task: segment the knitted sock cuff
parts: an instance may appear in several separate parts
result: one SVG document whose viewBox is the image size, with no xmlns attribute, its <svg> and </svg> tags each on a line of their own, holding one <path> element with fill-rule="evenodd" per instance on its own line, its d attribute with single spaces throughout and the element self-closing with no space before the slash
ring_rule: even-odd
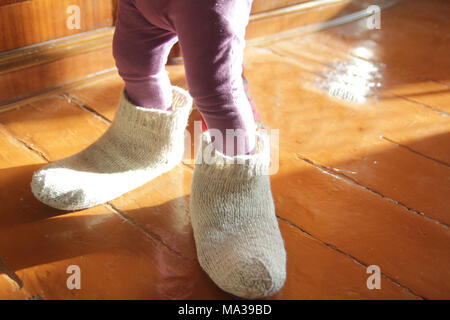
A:
<svg viewBox="0 0 450 320">
<path fill-rule="evenodd" d="M 172 85 L 173 98 L 172 99 L 172 110 L 168 111 L 156 109 L 140 107 L 133 104 L 129 99 L 124 88 L 122 91 L 118 107 L 113 123 L 113 125 L 120 127 L 130 127 L 124 124 L 131 124 L 140 130 L 150 131 L 158 134 L 162 133 L 169 136 L 173 134 L 172 130 L 179 130 L 181 126 L 177 126 L 178 123 L 186 123 L 192 109 L 193 102 L 191 97 L 187 91 L 181 88 Z M 185 127 L 182 128 L 184 131 Z"/>
<path fill-rule="evenodd" d="M 256 131 L 256 144 L 253 154 L 247 155 L 239 155 L 231 157 L 224 154 L 214 148 L 209 131 L 202 133 L 201 145 L 196 156 L 196 162 L 197 173 L 207 175 L 209 179 L 234 180 L 238 179 L 243 180 L 247 180 L 253 177 L 261 176 L 269 174 L 270 156 L 270 147 L 269 138 L 267 134 L 264 130 Z"/>
</svg>

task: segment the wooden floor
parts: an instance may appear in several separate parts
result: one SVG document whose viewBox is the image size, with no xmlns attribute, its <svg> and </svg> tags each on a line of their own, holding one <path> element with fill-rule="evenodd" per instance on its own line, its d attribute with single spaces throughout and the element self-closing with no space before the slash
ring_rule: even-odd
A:
<svg viewBox="0 0 450 320">
<path fill-rule="evenodd" d="M 411 0 L 403 2 L 381 13 L 381 29 L 368 30 L 365 19 L 307 35 L 300 31 L 290 37 L 272 42 L 254 42 L 246 48 L 245 66 L 251 94 L 266 126 L 279 130 L 279 172 L 270 178 L 279 222 L 287 250 L 287 280 L 282 291 L 274 299 L 450 299 L 450 47 L 449 2 L 436 0 L 432 1 Z M 102 299 L 106 298 L 143 299 L 227 299 L 232 297 L 218 289 L 201 269 L 197 261 L 189 214 L 189 200 L 192 166 L 183 164 L 144 186 L 106 204 L 87 210 L 69 213 L 52 209 L 34 200 L 29 185 L 33 171 L 47 163 L 80 151 L 98 138 L 105 130 L 113 118 L 122 83 L 117 75 L 87 87 L 71 91 L 0 114 L 0 299 Z M 78 265 L 81 271 L 81 290 L 69 290 L 66 285 L 69 265 Z M 366 284 L 369 264 L 379 266 L 381 273 L 381 289 L 369 290 Z M 174 83 L 185 87 L 183 66 L 169 66 L 168 70 Z M 190 118 L 190 131 L 199 114 L 195 111 Z"/>
</svg>

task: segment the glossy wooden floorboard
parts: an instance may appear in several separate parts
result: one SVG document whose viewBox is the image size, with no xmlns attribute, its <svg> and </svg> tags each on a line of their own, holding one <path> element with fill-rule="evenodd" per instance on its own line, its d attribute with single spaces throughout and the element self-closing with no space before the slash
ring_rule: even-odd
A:
<svg viewBox="0 0 450 320">
<path fill-rule="evenodd" d="M 28 291 L 45 299 L 52 298 L 87 298 L 158 299 L 207 298 L 212 295 L 218 297 L 225 296 L 212 283 L 201 270 L 197 262 L 174 253 L 160 241 L 145 233 L 105 207 L 101 206 L 93 209 L 55 217 L 30 224 L 25 224 L 8 230 L 1 235 L 2 251 L 7 258 L 4 263 L 15 271 Z M 71 265 L 79 266 L 83 277 L 81 290 L 67 290 L 66 284 L 67 276 L 66 269 Z M 8 243 L 13 236 L 23 239 Z M 202 283 L 202 286 L 197 288 L 196 283 Z"/>
<path fill-rule="evenodd" d="M 266 126 L 279 130 L 279 171 L 270 177 L 278 219 L 288 253 L 288 276 L 284 288 L 273 299 L 413 299 L 450 297 L 450 203 L 448 196 L 450 189 L 450 122 L 447 113 L 449 104 L 447 80 L 443 71 L 432 69 L 446 65 L 447 56 L 441 48 L 446 45 L 435 38 L 438 51 L 426 45 L 430 34 L 435 35 L 434 23 L 444 18 L 438 2 L 406 1 L 382 13 L 382 29 L 367 31 L 363 21 L 310 34 L 246 48 L 245 62 L 250 91 Z M 0 299 L 57 298 L 92 299 L 113 298 L 174 299 L 187 298 L 225 299 L 234 298 L 216 287 L 198 265 L 189 214 L 189 195 L 193 168 L 188 159 L 161 177 L 106 204 L 87 210 L 67 213 L 47 207 L 35 200 L 29 189 L 32 172 L 46 163 L 75 153 L 92 143 L 105 131 L 113 117 L 123 83 L 116 75 L 99 83 L 55 96 L 0 114 L 0 183 L 0 199 L 2 203 L 0 226 Z M 370 66 L 378 67 L 380 78 L 359 77 L 366 81 L 378 81 L 382 84 L 358 102 L 351 102 L 333 94 L 331 83 L 357 95 L 362 93 L 347 84 L 339 83 L 349 69 L 358 75 Z M 82 273 L 82 290 L 67 290 L 67 267 L 71 265 L 79 265 Z M 378 265 L 381 270 L 381 290 L 369 290 L 366 285 L 368 265 Z M 427 18 L 422 26 L 408 23 L 408 14 L 414 15 L 414 8 L 420 8 L 437 19 Z M 186 88 L 182 66 L 168 66 L 172 83 Z M 411 63 L 427 53 L 431 61 L 427 68 Z M 193 110 L 187 130 L 192 134 L 195 120 L 201 119 L 198 110 Z M 403 53 L 385 48 L 395 46 Z M 410 26 L 408 38 L 404 26 Z"/>
<path fill-rule="evenodd" d="M 192 172 L 192 168 L 181 166 L 164 176 L 122 197 L 111 202 L 112 208 L 118 212 L 126 216 L 132 226 L 140 229 L 144 235 L 151 235 L 170 251 L 190 259 L 195 259 L 195 249 L 188 214 L 189 189 Z M 41 143 L 30 143 L 42 140 L 42 133 L 35 121 L 26 121 L 31 119 L 21 113 L 38 115 L 48 118 L 45 128 L 51 131 L 55 126 L 62 137 L 72 137 L 74 128 L 83 127 L 84 132 L 95 131 L 98 125 L 103 125 L 101 120 L 94 118 L 90 121 L 93 125 L 87 122 L 85 118 L 87 111 L 72 106 L 62 99 L 49 100 L 45 101 L 49 107 L 58 100 L 60 108 L 51 108 L 46 109 L 47 113 L 28 113 L 33 107 L 28 107 L 3 114 L 3 121 L 5 128 L 13 132 L 15 137 L 31 144 L 35 150 L 39 150 L 50 159 L 55 159 L 65 156 L 62 151 L 69 142 L 73 148 L 76 144 L 80 149 L 96 139 L 96 135 L 78 133 L 86 139 L 69 140 L 65 139 L 56 139 L 46 147 L 40 147 Z M 349 274 L 345 274 L 349 289 L 355 297 L 369 297 L 390 298 L 399 296 L 408 298 L 412 296 L 392 285 L 392 289 L 381 292 L 361 290 L 365 285 Z M 317 254 L 324 256 L 335 264 L 342 264 L 351 266 L 355 263 L 347 257 L 338 255 L 323 244 L 315 243 L 320 249 Z M 8 243 L 8 247 L 3 248 L 6 256 L 12 256 L 14 251 L 23 251 L 23 247 L 16 248 L 6 241 L 13 234 L 20 234 L 22 230 L 15 228 L 8 228 L 9 232 L 5 232 L 2 243 Z M 61 245 L 61 238 L 57 237 L 55 242 L 51 241 L 47 242 L 38 239 L 44 235 L 39 233 L 33 243 L 40 243 L 54 254 L 56 248 L 52 247 Z M 66 129 L 58 127 L 61 123 L 61 108 L 66 111 L 65 117 L 70 115 L 72 121 L 79 121 L 78 125 L 69 125 Z M 276 297 L 281 298 L 296 298 L 295 292 L 285 290 Z M 25 267 L 13 259 L 8 262 L 8 266 L 14 270 L 21 269 Z M 84 251 L 75 244 L 71 243 L 75 247 L 68 247 L 67 250 L 72 251 L 80 250 L 79 255 L 87 255 Z M 44 220 L 32 224 L 33 228 L 43 229 L 46 225 Z M 10 121 L 13 117 L 23 119 L 22 125 L 18 130 L 16 122 Z M 365 269 L 355 264 L 354 268 L 358 269 L 360 275 L 365 273 Z M 76 228 L 67 226 L 56 226 L 54 228 L 66 230 Z M 338 286 L 332 289 L 336 294 L 345 288 Z M 51 293 L 44 290 L 43 297 L 52 297 Z M 299 258 L 295 259 L 289 265 L 294 268 Z M 21 128 L 28 134 L 22 136 L 18 133 Z M 104 297 L 118 297 L 117 293 L 112 294 Z M 316 275 L 318 282 L 324 275 Z M 24 233 L 29 233 L 28 227 L 24 227 Z M 37 269 L 34 273 L 40 274 L 43 270 Z M 89 265 L 84 268 L 91 274 Z M 97 296 L 86 294 L 89 299 Z M 98 289 L 98 284 L 89 284 Z M 61 270 L 62 266 L 57 266 L 55 270 Z M 37 252 L 39 258 L 43 253 Z M 295 239 L 306 235 L 298 235 Z M 291 288 L 295 288 L 295 284 L 291 284 Z M 355 291 L 354 286 L 361 289 Z M 298 254 L 293 250 L 294 257 Z M 309 293 L 314 295 L 310 288 Z M 300 230 L 294 232 L 301 234 Z M 52 209 L 39 205 L 43 208 Z M 82 238 L 86 236 L 77 235 Z"/>
<path fill-rule="evenodd" d="M 46 159 L 51 161 L 60 159 L 69 155 L 76 151 L 80 151 L 89 144 L 98 139 L 108 126 L 108 123 L 90 113 L 86 112 L 73 103 L 69 103 L 64 97 L 58 96 L 59 97 L 50 98 L 31 105 L 1 114 L 1 122 L 8 131 L 18 139 L 22 141 L 35 150 Z"/>
<path fill-rule="evenodd" d="M 280 128 L 280 150 L 287 150 L 286 157 L 281 156 L 280 171 L 291 167 L 280 182 L 274 177 L 273 186 L 279 214 L 285 217 L 319 238 L 355 256 L 370 264 L 375 259 L 386 273 L 408 285 L 415 293 L 426 296 L 425 291 L 435 297 L 448 295 L 449 259 L 448 229 L 450 208 L 447 199 L 450 189 L 449 177 L 450 123 L 446 112 L 445 91 L 423 106 L 423 82 L 430 87 L 442 87 L 445 79 L 437 71 L 433 79 L 426 80 L 413 65 L 387 65 L 388 60 L 401 59 L 405 56 L 380 56 L 380 48 L 369 41 L 370 37 L 364 21 L 297 38 L 293 38 L 247 50 L 247 70 L 265 69 L 264 73 L 247 73 L 252 88 L 265 88 L 255 95 L 256 104 L 261 107 L 263 120 L 272 128 Z M 363 103 L 357 104 L 329 97 L 316 89 L 328 80 L 327 73 L 342 73 L 342 67 L 361 66 L 353 61 L 364 53 L 373 53 L 365 61 L 385 65 L 380 75 L 381 87 Z M 389 40 L 375 31 L 374 37 L 380 40 L 378 46 L 396 46 L 403 49 L 409 60 L 420 61 L 416 51 L 408 49 L 412 46 L 402 41 L 401 29 L 398 35 L 391 27 Z M 428 48 L 430 59 L 445 65 L 448 59 L 442 51 Z M 308 163 L 310 170 L 303 166 L 295 181 L 292 171 L 296 164 L 295 158 Z M 405 272 L 399 261 L 410 261 L 411 273 Z M 328 197 L 321 202 L 310 200 L 318 197 L 313 190 Z M 419 93 L 412 99 L 403 93 L 407 90 Z M 367 236 L 363 242 L 359 241 L 361 230 L 366 230 Z M 408 39 L 422 40 L 421 34 L 413 34 Z M 372 195 L 386 200 L 386 204 L 378 203 Z M 292 212 L 292 207 L 301 207 L 300 211 Z M 389 10 L 383 16 L 384 21 L 390 21 L 386 16 Z M 351 237 L 352 229 L 359 235 Z M 352 190 L 353 186 L 365 191 Z M 344 181 L 333 182 L 336 178 Z M 341 227 L 340 220 L 346 221 Z M 310 172 L 315 167 L 316 173 Z"/>
<path fill-rule="evenodd" d="M 404 141 L 405 137 L 412 138 L 420 137 L 419 143 L 426 146 L 425 154 L 430 149 L 437 153 L 431 155 L 447 160 L 443 156 L 447 153 L 449 122 L 446 118 L 407 101 L 398 99 L 389 103 L 383 102 L 359 106 L 353 105 L 345 106 L 338 101 L 333 101 L 316 93 L 306 90 L 298 83 L 291 82 L 275 89 L 268 89 L 255 98 L 258 105 L 267 105 L 262 114 L 270 126 L 278 129 L 283 122 L 280 138 L 282 144 L 290 144 L 290 150 L 319 164 L 328 166 L 337 173 L 343 174 L 406 205 L 447 224 L 449 220 L 449 203 L 440 200 L 449 193 L 448 177 L 450 168 L 446 165 L 430 159 L 392 142 L 395 141 L 413 145 L 417 144 L 417 140 Z M 284 59 L 265 55 L 260 61 L 270 61 L 275 68 L 264 76 L 258 75 L 249 81 L 254 85 L 261 85 L 283 76 L 303 72 L 294 65 L 280 62 Z M 278 96 L 288 97 L 284 108 L 277 107 Z M 295 117 L 294 112 L 301 113 L 302 117 L 295 121 L 286 123 L 284 119 Z M 256 59 L 250 59 L 254 67 L 258 69 L 260 65 Z M 402 162 L 405 170 L 398 170 L 398 161 Z M 435 193 L 431 194 L 422 191 L 435 188 Z M 294 106 L 297 101 L 302 101 L 301 106 Z M 322 148 L 316 147 L 319 140 Z M 441 187 L 436 190 L 435 183 Z M 296 136 L 295 140 L 287 138 Z M 409 186 L 406 190 L 403 186 Z"/>
<path fill-rule="evenodd" d="M 39 122 L 39 118 L 27 119 L 20 114 L 21 109 L 4 116 L 1 136 L 2 150 L 7 150 L 6 154 L 2 152 L 2 168 L 1 172 L 2 184 L 11 185 L 11 189 L 2 189 L 1 200 L 6 206 L 2 206 L 2 214 L 0 244 L 4 266 L 8 270 L 14 270 L 26 290 L 28 298 L 37 295 L 43 298 L 185 298 L 207 298 L 211 296 L 224 297 L 223 293 L 206 278 L 206 286 L 190 291 L 187 279 L 182 280 L 184 274 L 189 278 L 206 277 L 193 257 L 186 257 L 167 245 L 155 233 L 142 231 L 139 225 L 132 223 L 119 211 L 108 205 L 70 214 L 47 207 L 34 199 L 29 190 L 29 179 L 33 171 L 45 163 L 44 154 L 50 160 L 66 156 L 62 145 L 83 148 L 98 137 L 94 135 L 90 136 L 101 122 L 82 109 L 75 108 L 70 115 L 70 106 L 62 99 L 56 99 L 68 118 L 79 122 L 71 128 L 79 128 L 74 132 L 61 130 L 62 126 L 56 129 L 51 126 L 71 122 L 61 119 L 60 108 L 51 109 L 54 100 L 50 99 L 44 102 L 49 113 L 38 112 L 26 113 L 48 117 L 45 127 Z M 79 265 L 87 278 L 83 283 L 96 290 L 67 291 L 65 269 L 71 265 Z M 136 284 L 142 281 L 147 283 L 141 291 L 134 286 L 121 288 L 120 274 L 130 262 L 134 266 L 127 277 L 136 277 Z M 45 144 L 48 148 L 38 148 L 43 127 L 46 132 L 57 130 L 55 144 Z M 11 135 L 17 128 L 9 116 L 16 112 L 20 112 L 17 116 L 23 120 L 22 125 L 26 126 L 26 135 L 17 137 Z M 161 279 L 165 287 L 151 285 L 157 278 Z M 88 130 L 81 133 L 77 130 L 84 127 Z M 14 298 L 14 296 L 5 295 L 1 298 Z M 104 277 L 91 270 L 97 269 Z M 33 110 L 33 106 L 27 106 L 27 111 Z M 70 139 L 83 136 L 87 139 Z M 51 147 L 61 146 L 57 151 Z M 171 230 L 168 224 L 164 230 Z M 153 259 L 145 263 L 144 259 Z M 13 163 L 16 167 L 9 167 Z"/>
</svg>

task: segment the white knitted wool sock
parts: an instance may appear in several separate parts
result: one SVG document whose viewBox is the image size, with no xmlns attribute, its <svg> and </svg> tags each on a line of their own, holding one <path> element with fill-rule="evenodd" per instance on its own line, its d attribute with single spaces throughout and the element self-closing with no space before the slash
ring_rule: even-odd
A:
<svg viewBox="0 0 450 320">
<path fill-rule="evenodd" d="M 211 138 L 207 132 L 202 135 L 202 145 L 197 156 L 191 191 L 190 206 L 191 218 L 199 262 L 202 267 L 216 284 L 225 291 L 242 298 L 260 298 L 272 295 L 280 289 L 285 281 L 286 267 L 286 254 L 283 241 L 277 222 L 268 173 L 270 161 L 270 148 L 267 135 L 258 132 L 254 155 L 229 157 L 211 148 Z M 211 156 L 213 161 L 206 159 L 210 164 L 202 160 L 202 152 Z"/>
<path fill-rule="evenodd" d="M 171 111 L 143 108 L 133 105 L 128 99 L 123 89 L 115 117 L 110 127 L 97 141 L 79 153 L 64 159 L 51 163 L 34 173 L 31 185 L 32 191 L 36 198 L 42 202 L 55 208 L 66 210 L 76 210 L 91 207 L 111 200 L 142 185 L 176 166 L 182 159 L 184 151 L 184 133 L 192 105 L 192 99 L 186 91 L 180 88 L 173 87 L 173 102 Z"/>
</svg>

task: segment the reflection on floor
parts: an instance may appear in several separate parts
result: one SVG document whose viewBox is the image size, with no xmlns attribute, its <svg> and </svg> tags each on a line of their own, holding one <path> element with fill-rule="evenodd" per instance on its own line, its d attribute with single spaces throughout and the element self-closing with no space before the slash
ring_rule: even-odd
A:
<svg viewBox="0 0 450 320">
<path fill-rule="evenodd" d="M 279 170 L 271 179 L 278 218 L 288 253 L 288 276 L 285 286 L 275 299 L 331 298 L 348 299 L 395 299 L 450 298 L 450 62 L 448 58 L 450 26 L 447 22 L 450 11 L 447 1 L 406 1 L 382 12 L 381 29 L 368 30 L 364 20 L 310 34 L 304 34 L 268 43 L 254 43 L 246 49 L 246 73 L 251 93 L 266 126 L 279 130 Z M 233 298 L 217 288 L 201 269 L 197 261 L 189 216 L 189 200 L 192 166 L 184 164 L 140 188 L 104 205 L 87 210 L 69 213 L 55 210 L 39 203 L 32 196 L 29 185 L 32 172 L 46 163 L 78 152 L 98 138 L 113 118 L 122 83 L 117 75 L 90 86 L 75 90 L 0 114 L 0 299 L 89 299 L 116 298 L 135 299 L 204 299 Z M 68 290 L 67 285 L 67 267 L 79 265 L 81 273 L 81 289 Z M 377 265 L 381 273 L 381 289 L 369 289 L 367 267 Z M 183 66 L 170 66 L 169 71 L 174 83 L 185 87 Z M 195 111 L 191 116 L 189 131 L 200 115 Z"/>
</svg>

